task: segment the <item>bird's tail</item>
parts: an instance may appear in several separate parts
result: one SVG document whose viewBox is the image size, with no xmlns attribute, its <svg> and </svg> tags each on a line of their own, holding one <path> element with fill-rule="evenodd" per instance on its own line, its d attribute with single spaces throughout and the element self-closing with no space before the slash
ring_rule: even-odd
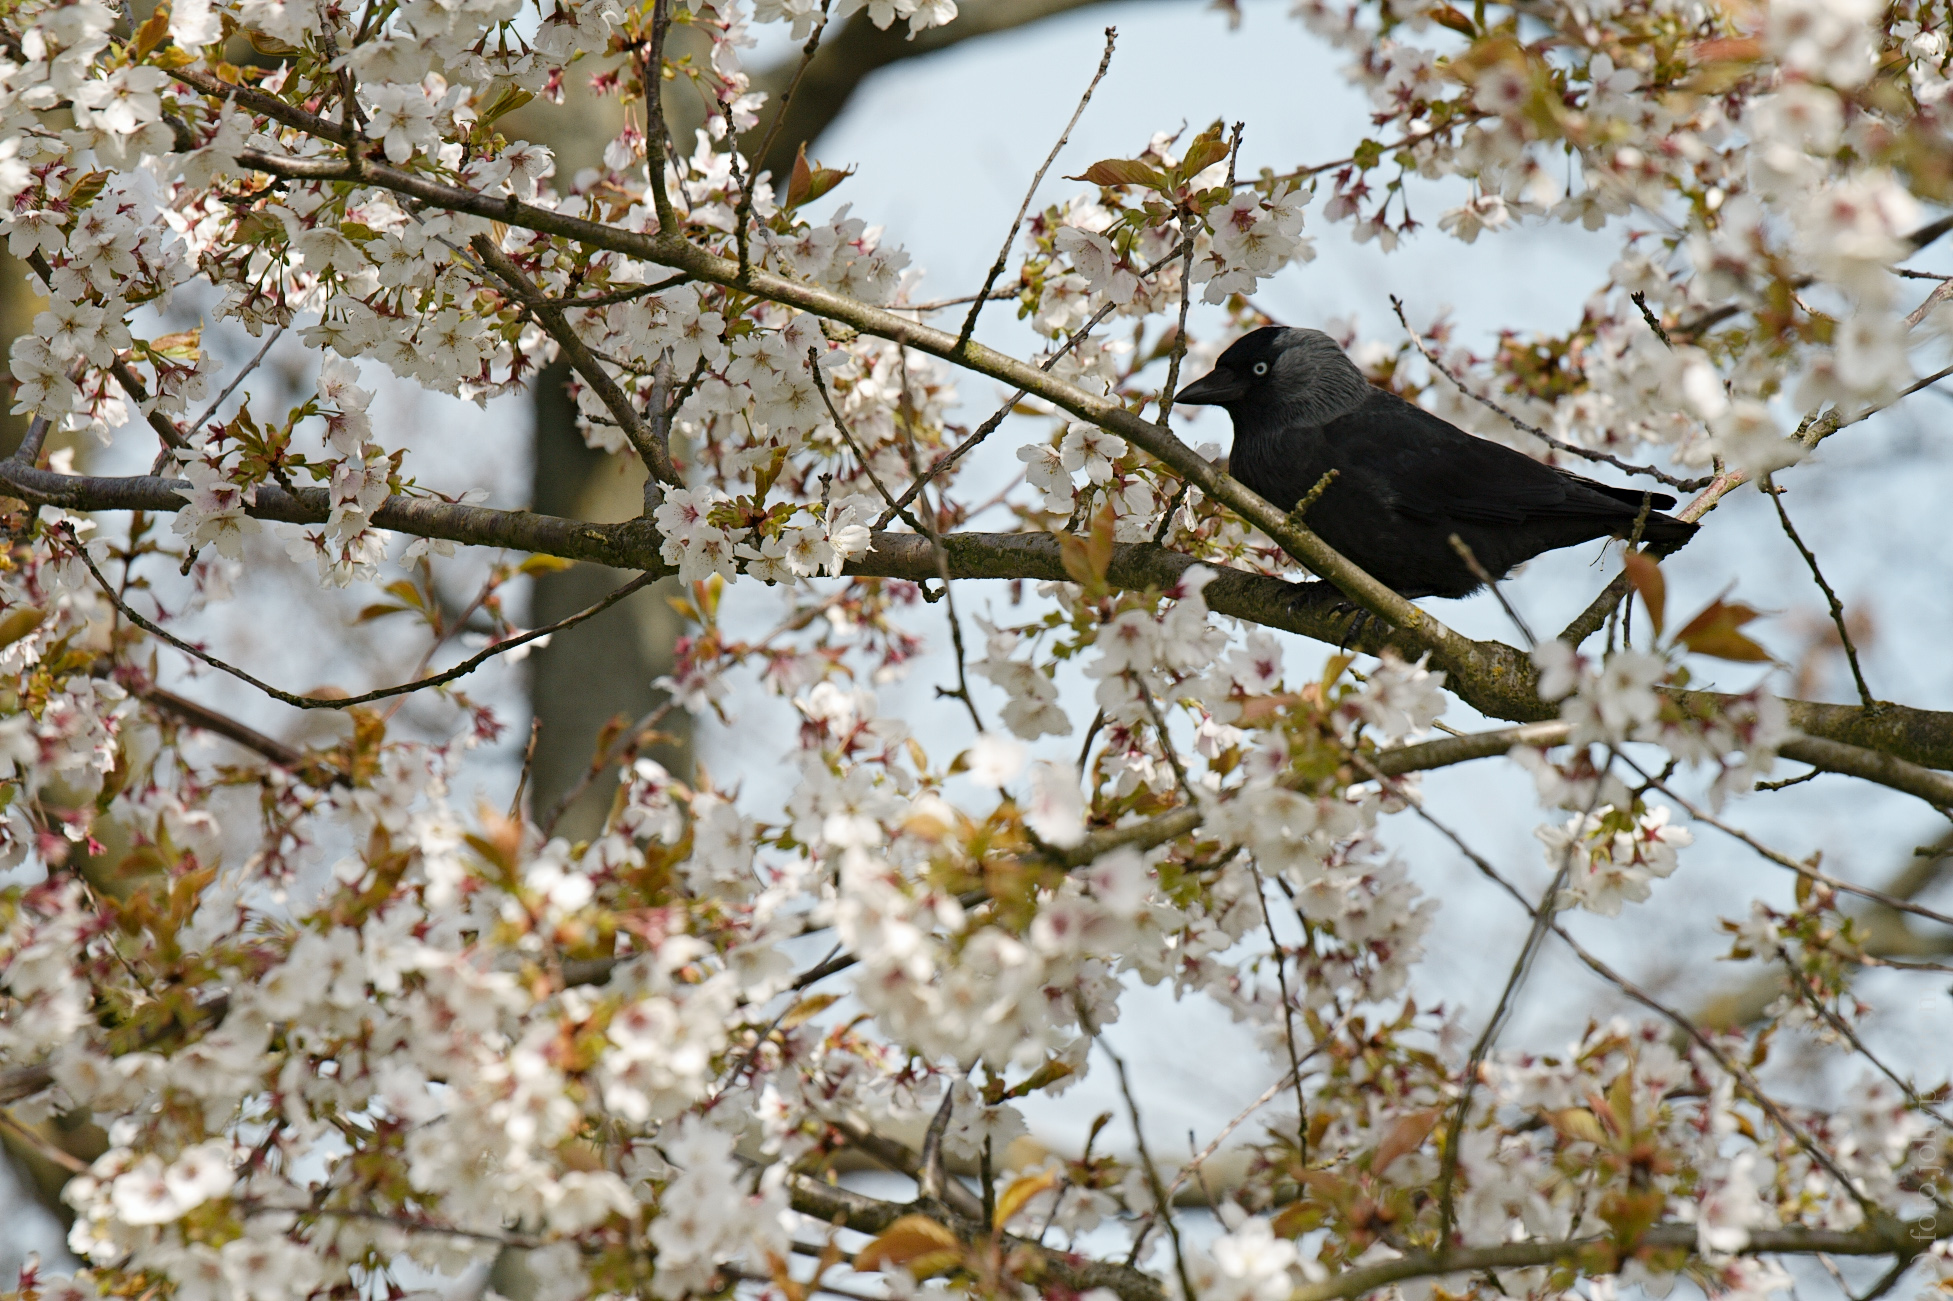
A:
<svg viewBox="0 0 1953 1301">
<path fill-rule="evenodd" d="M 1700 526 L 1696 523 L 1680 520 L 1667 515 L 1655 513 L 1649 515 L 1642 529 L 1642 539 L 1645 550 L 1662 557 L 1672 554 L 1686 544 L 1698 531 Z"/>
</svg>

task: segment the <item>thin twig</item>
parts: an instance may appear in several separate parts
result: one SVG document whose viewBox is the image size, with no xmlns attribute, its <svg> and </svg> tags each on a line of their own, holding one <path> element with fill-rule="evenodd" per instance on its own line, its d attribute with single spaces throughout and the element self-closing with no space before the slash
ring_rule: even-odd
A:
<svg viewBox="0 0 1953 1301">
<path fill-rule="evenodd" d="M 1529 627 L 1506 597 L 1495 578 L 1485 569 L 1472 550 L 1459 534 L 1453 533 L 1449 535 L 1449 543 L 1464 561 L 1471 572 L 1479 581 L 1489 588 L 1508 617 L 1524 639 L 1529 650 L 1537 645 L 1536 639 Z"/>
<path fill-rule="evenodd" d="M 1450 1244 L 1455 1224 L 1455 1185 L 1461 1157 L 1462 1136 L 1481 1071 L 1542 946 L 1549 917 L 1568 876 L 1570 863 L 1563 861 L 1534 911 L 1534 922 L 1508 976 L 1495 1009 L 1473 1047 L 1461 1079 L 1460 1094 L 1446 1129 L 1439 1184 L 1440 1230 L 1437 1241 L 1441 1249 Z"/>
<path fill-rule="evenodd" d="M 1861 701 L 1866 710 L 1875 711 L 1878 705 L 1863 676 L 1855 646 L 1848 628 L 1842 603 L 1822 573 L 1816 556 L 1800 537 L 1789 518 L 1782 501 L 1783 490 L 1774 484 L 1772 476 L 1765 475 L 1759 487 L 1772 500 L 1784 531 L 1802 557 L 1827 601 L 1831 617 L 1838 633 Z"/>
<path fill-rule="evenodd" d="M 932 547 L 956 663 L 957 687 L 953 692 L 937 687 L 938 695 L 950 695 L 961 700 L 979 734 L 986 730 L 969 688 L 964 640 L 954 601 L 947 550 L 941 536 L 938 514 L 925 494 L 919 501 L 920 515 L 913 518 L 920 524 Z M 912 410 L 905 353 L 900 354 L 902 360 L 900 379 L 902 390 L 898 420 L 903 432 L 904 446 L 911 472 L 919 489 L 924 479 L 919 466 L 914 435 Z"/>
<path fill-rule="evenodd" d="M 1263 913 L 1265 926 L 1272 946 L 1284 1017 L 1285 1040 L 1291 1064 L 1291 1073 L 1298 1109 L 1297 1132 L 1297 1149 L 1299 1159 L 1306 1163 L 1309 1131 L 1307 1106 L 1302 1077 L 1302 1059 L 1295 1040 L 1294 1011 L 1286 976 L 1286 950 L 1279 940 L 1266 899 L 1266 885 L 1261 875 L 1258 863 L 1250 859 L 1250 870 L 1257 888 L 1257 901 Z"/>
<path fill-rule="evenodd" d="M 1136 1145 L 1148 1182 L 1158 1220 L 1165 1225 L 1174 1250 L 1175 1266 L 1185 1301 L 1197 1301 L 1197 1294 L 1192 1284 L 1180 1235 L 1156 1164 L 1151 1156 L 1139 1110 L 1124 1061 L 1102 1038 L 1081 997 L 1074 993 L 1074 1004 L 1081 1023 L 1088 1035 L 1113 1064 L 1134 1132 Z M 1144 1235 L 1135 1244 L 1135 1253 Z"/>
<path fill-rule="evenodd" d="M 642 742 L 646 736 L 676 704 L 675 700 L 667 699 L 649 711 L 617 737 L 601 757 L 591 763 L 581 777 L 556 800 L 545 817 L 538 824 L 541 834 L 546 838 L 552 834 L 556 824 L 567 810 L 602 773 L 620 760 L 630 748 Z"/>
<path fill-rule="evenodd" d="M 1605 463 L 1630 474 L 1651 477 L 1682 492 L 1698 491 L 1714 482 L 1714 476 L 1689 479 L 1678 478 L 1653 467 L 1632 464 L 1609 454 L 1587 449 L 1554 437 L 1543 429 L 1524 420 L 1494 400 L 1475 391 L 1440 361 L 1424 344 L 1422 338 L 1408 323 L 1401 300 L 1392 294 L 1389 301 L 1414 346 L 1432 368 L 1449 381 L 1463 394 L 1498 414 L 1518 429 L 1544 442 L 1552 449 L 1597 463 Z"/>
<path fill-rule="evenodd" d="M 716 1090 L 704 1103 L 701 1110 L 709 1112 L 723 1096 L 732 1090 L 753 1066 L 764 1046 L 786 1017 L 797 1006 L 797 1002 L 788 1002 L 773 1019 L 764 1031 L 757 1035 L 752 1045 L 733 1069 L 729 1072 Z M 824 961 L 831 960 L 842 951 L 842 946 L 837 944 L 831 948 Z"/>
<path fill-rule="evenodd" d="M 237 720 L 171 691 L 152 685 L 138 689 L 134 692 L 160 710 L 195 728 L 220 736 L 256 753 L 280 766 L 302 774 L 309 770 L 317 770 L 329 785 L 349 785 L 347 775 L 283 742 L 255 730 Z"/>
<path fill-rule="evenodd" d="M 1246 1122 L 1249 1117 L 1290 1085 L 1292 1079 L 1299 1079 L 1299 1075 L 1292 1071 L 1273 1082 L 1259 1096 L 1228 1122 L 1204 1148 L 1200 1149 L 1167 1187 L 1169 1201 L 1201 1165 L 1215 1154 L 1228 1136 Z M 1330 1036 L 1326 1036 L 1299 1059 L 1300 1064 L 1306 1064 L 1320 1054 L 1331 1037 L 1342 1029 L 1344 1021 L 1339 1021 Z"/>
<path fill-rule="evenodd" d="M 227 386 L 187 428 L 191 438 L 213 418 L 242 383 L 263 361 L 286 328 L 282 323 L 273 329 L 257 352 L 245 365 Z"/>
<path fill-rule="evenodd" d="M 818 361 L 818 349 L 809 347 L 807 357 L 808 367 L 817 389 L 837 430 L 852 451 L 871 483 L 894 515 L 898 515 L 919 533 L 926 533 L 925 529 L 910 511 L 898 504 L 875 471 L 867 454 L 857 441 L 836 407 L 825 384 Z"/>
<path fill-rule="evenodd" d="M 1751 1072 L 1739 1063 L 1688 1017 L 1673 1009 L 1602 961 L 1577 941 L 1551 916 L 1549 900 L 1543 907 L 1534 907 L 1517 888 L 1462 839 L 1456 832 L 1430 814 L 1422 803 L 1399 788 L 1412 809 L 1467 857 L 1479 871 L 1532 914 L 1536 925 L 1542 924 L 1564 942 L 1582 964 L 1636 1002 L 1663 1017 L 1715 1061 L 1722 1070 L 1733 1078 L 1770 1118 L 1787 1135 L 1857 1203 L 1869 1222 L 1880 1225 L 1888 1218 L 1834 1159 L 1763 1090 Z"/>
<path fill-rule="evenodd" d="M 518 819 L 522 811 L 523 801 L 531 776 L 542 720 L 539 714 L 532 718 L 532 723 L 516 787 L 511 799 L 507 816 L 512 821 Z"/>
<path fill-rule="evenodd" d="M 1849 1025 L 1810 988 L 1810 983 L 1785 945 L 1778 943 L 1776 952 L 1789 974 L 1789 981 L 1808 1005 L 1829 1027 L 1848 1041 L 1859 1055 L 1863 1057 L 1900 1090 L 1914 1108 L 1934 1118 L 1944 1127 L 1953 1129 L 1953 1123 L 1934 1106 L 1921 1097 L 1909 1081 L 1903 1079 L 1866 1046 Z"/>
<path fill-rule="evenodd" d="M 954 1106 L 956 1081 L 946 1080 L 945 1097 L 927 1129 L 921 1151 L 917 1181 L 920 1200 L 941 1201 L 947 1180 L 944 1162 L 943 1142 Z"/>
<path fill-rule="evenodd" d="M 1133 677 L 1133 684 L 1137 689 L 1155 726 L 1162 751 L 1169 764 L 1181 792 L 1191 805 L 1198 805 L 1198 796 L 1191 783 L 1184 766 L 1169 736 L 1165 719 L 1152 692 L 1136 673 Z"/>
<path fill-rule="evenodd" d="M 1673 342 L 1658 318 L 1647 303 L 1645 292 L 1637 291 L 1630 294 L 1630 299 L 1639 310 L 1645 321 L 1664 345 L 1672 350 Z"/>
<path fill-rule="evenodd" d="M 817 53 L 829 20 L 831 0 L 823 0 L 819 13 L 819 20 L 803 46 L 801 59 L 789 83 L 777 100 L 773 116 L 759 149 L 751 156 L 757 161 L 763 161 L 771 155 L 772 148 L 784 124 L 787 109 Z"/>
<path fill-rule="evenodd" d="M 895 310 L 922 312 L 931 312 L 973 303 L 977 297 L 973 293 L 953 297 L 934 300 L 918 304 L 902 304 L 895 306 Z M 1021 286 L 993 291 L 989 296 L 988 302 L 1004 301 L 1016 297 L 1021 291 Z"/>
<path fill-rule="evenodd" d="M 1801 862 L 1760 842 L 1746 832 L 1719 819 L 1664 783 L 1651 777 L 1630 757 L 1622 756 L 1624 762 L 1655 789 L 1677 804 L 1694 820 L 1710 826 L 1737 840 L 1768 861 L 1833 890 L 1863 897 L 1881 905 L 1953 928 L 1953 917 L 1880 890 L 1851 883 L 1821 871 L 1808 863 Z"/>
<path fill-rule="evenodd" d="M 1758 792 L 1774 792 L 1808 782 L 1824 774 L 1826 770 L 1819 768 L 1813 768 L 1808 772 L 1798 776 L 1777 781 L 1756 781 L 1752 788 Z"/>
<path fill-rule="evenodd" d="M 997 257 L 975 297 L 957 338 L 956 351 L 960 352 L 971 339 L 981 312 L 997 280 L 1007 265 L 1012 247 L 1030 206 L 1049 169 L 1065 146 L 1098 86 L 1108 72 L 1116 44 L 1117 28 L 1109 26 L 1104 30 L 1105 47 L 1096 71 L 1084 92 L 1071 118 L 1034 177 L 1026 192 Z"/>
<path fill-rule="evenodd" d="M 444 684 L 465 676 L 489 660 L 537 639 L 573 627 L 603 611 L 661 576 L 648 573 L 628 582 L 597 603 L 554 624 L 515 635 L 440 673 L 359 695 L 338 698 L 297 695 L 280 690 L 178 638 L 125 604 L 67 525 L 63 524 L 76 553 L 107 597 L 125 618 L 179 651 L 253 687 L 276 700 L 300 709 L 345 709 Z"/>
<path fill-rule="evenodd" d="M 670 0 L 654 0 L 650 43 L 640 70 L 641 87 L 646 104 L 646 130 L 647 168 L 659 234 L 673 235 L 677 233 L 677 223 L 665 176 L 667 131 L 665 124 L 662 97 L 664 70 L 664 45 L 670 22 Z"/>
<path fill-rule="evenodd" d="M 1187 349 L 1187 335 L 1186 328 L 1191 300 L 1191 273 L 1195 235 L 1184 216 L 1181 221 L 1182 233 L 1181 254 L 1182 266 L 1180 302 L 1173 345 L 1169 357 L 1167 378 L 1158 397 L 1158 422 L 1163 428 L 1170 419 L 1178 386 L 1179 371 Z"/>
<path fill-rule="evenodd" d="M 558 344 L 570 365 L 600 398 L 636 450 L 651 479 L 674 486 L 684 485 L 666 447 L 661 445 L 636 408 L 633 401 L 603 367 L 603 363 L 572 326 L 562 308 L 554 305 L 529 276 L 489 235 L 480 234 L 469 244 L 486 269 L 504 284 Z"/>
<path fill-rule="evenodd" d="M 630 288 L 587 298 L 553 298 L 547 300 L 550 306 L 566 310 L 594 309 L 624 303 L 688 283 L 692 277 L 682 273 L 657 282 L 634 286 Z"/>
<path fill-rule="evenodd" d="M 1927 296 L 1904 320 L 1908 330 L 1916 328 L 1934 308 L 1953 295 L 1953 280 L 1942 280 Z"/>
</svg>

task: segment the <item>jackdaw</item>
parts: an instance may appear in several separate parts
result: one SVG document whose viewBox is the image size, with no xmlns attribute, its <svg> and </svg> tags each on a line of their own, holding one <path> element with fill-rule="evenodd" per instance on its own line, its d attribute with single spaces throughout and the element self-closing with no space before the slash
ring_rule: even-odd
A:
<svg viewBox="0 0 1953 1301">
<path fill-rule="evenodd" d="M 1629 537 L 1646 498 L 1650 511 L 1640 535 L 1651 550 L 1663 555 L 1686 542 L 1699 526 L 1654 512 L 1674 506 L 1674 497 L 1605 485 L 1532 460 L 1516 450 L 1467 434 L 1440 418 L 1369 382 L 1331 338 L 1319 330 L 1270 326 L 1246 334 L 1222 354 L 1211 372 L 1178 394 L 1175 402 L 1222 406 L 1232 418 L 1235 437 L 1228 468 L 1238 480 L 1278 507 L 1291 511 L 1332 468 L 1338 475 L 1304 516 L 1304 523 L 1337 551 L 1404 597 L 1463 597 L 1484 586 L 1450 539 L 1456 534 L 1493 579 L 1540 553 L 1605 536 Z"/>
</svg>

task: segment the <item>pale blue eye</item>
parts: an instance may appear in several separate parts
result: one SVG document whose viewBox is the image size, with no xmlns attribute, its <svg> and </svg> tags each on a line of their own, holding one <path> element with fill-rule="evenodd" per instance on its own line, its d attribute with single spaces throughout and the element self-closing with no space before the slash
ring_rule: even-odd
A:
<svg viewBox="0 0 1953 1301">
<path fill-rule="evenodd" d="M 1267 362 L 1263 361 L 1254 363 L 1251 369 L 1253 374 L 1257 376 L 1264 376 L 1268 373 L 1269 367 Z"/>
</svg>

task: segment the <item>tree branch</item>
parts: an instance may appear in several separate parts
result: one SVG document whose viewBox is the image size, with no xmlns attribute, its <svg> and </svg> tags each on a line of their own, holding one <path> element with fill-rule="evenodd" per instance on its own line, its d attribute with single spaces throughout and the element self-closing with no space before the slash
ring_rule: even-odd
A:
<svg viewBox="0 0 1953 1301">
<path fill-rule="evenodd" d="M 1218 572 L 1202 596 L 1214 612 L 1373 655 L 1387 648 L 1412 661 L 1431 647 L 1413 629 L 1367 626 L 1349 637 L 1347 616 L 1325 584 L 1301 585 L 1208 562 L 1148 543 L 1115 545 L 1106 581 L 1124 590 L 1167 590 L 1196 564 Z M 1786 699 L 1789 724 L 1803 735 L 1779 750 L 1788 757 L 1907 790 L 1939 806 L 1949 793 L 1924 768 L 1953 768 L 1953 713 L 1884 703 L 1877 709 Z M 415 536 L 524 551 L 661 574 L 669 572 L 659 553 L 661 541 L 648 519 L 606 524 L 397 495 L 381 505 L 371 519 L 375 526 Z M 0 480 L 24 500 L 74 511 L 131 510 L 172 513 L 184 507 L 188 483 L 154 476 L 96 477 L 67 475 L 0 460 Z M 1537 671 L 1525 653 L 1499 642 L 1472 642 L 1448 633 L 1469 648 L 1461 667 L 1447 669 L 1446 687 L 1488 717 L 1523 723 L 1556 720 L 1557 707 L 1538 698 Z M 1055 533 L 949 533 L 941 537 L 953 578 L 1069 580 Z M 907 533 L 875 533 L 871 551 L 848 563 L 849 576 L 899 578 L 918 582 L 939 577 L 929 539 Z M 260 519 L 310 524 L 325 523 L 330 510 L 327 490 L 307 487 L 293 493 L 264 482 L 247 514 Z M 1677 691 L 1669 694 L 1690 711 L 1719 712 L 1729 697 L 1715 692 Z M 1871 757 L 1815 744 L 1821 740 L 1879 753 Z"/>
<path fill-rule="evenodd" d="M 513 296 L 523 304 L 558 344 L 571 367 L 597 394 L 630 441 L 652 478 L 675 487 L 684 483 L 672 461 L 668 447 L 638 412 L 635 402 L 626 394 L 569 322 L 564 309 L 549 298 L 488 235 L 476 235 L 470 245 L 487 268 L 506 285 Z"/>
</svg>

